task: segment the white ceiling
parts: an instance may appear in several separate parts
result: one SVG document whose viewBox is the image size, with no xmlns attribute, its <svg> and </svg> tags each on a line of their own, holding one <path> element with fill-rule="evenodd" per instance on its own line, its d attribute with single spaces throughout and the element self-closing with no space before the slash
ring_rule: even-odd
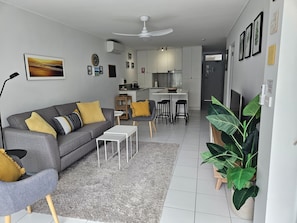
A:
<svg viewBox="0 0 297 223">
<path fill-rule="evenodd" d="M 226 37 L 245 6 L 249 0 L 145 0 L 147 1 L 139 0 L 0 0 L 0 1 L 29 11 L 72 27 L 95 35 L 104 39 L 113 39 L 119 41 L 128 46 L 135 49 L 144 49 L 166 47 L 176 47 L 198 45 L 204 46 L 204 49 L 211 50 L 224 49 Z M 130 37 L 116 36 L 111 32 L 128 33 L 140 33 L 143 25 L 138 18 L 142 15 L 149 15 L 151 18 L 147 25 L 148 32 L 161 29 L 172 28 L 173 32 L 165 36 L 159 37 L 153 37 L 146 41 L 137 37 Z"/>
</svg>

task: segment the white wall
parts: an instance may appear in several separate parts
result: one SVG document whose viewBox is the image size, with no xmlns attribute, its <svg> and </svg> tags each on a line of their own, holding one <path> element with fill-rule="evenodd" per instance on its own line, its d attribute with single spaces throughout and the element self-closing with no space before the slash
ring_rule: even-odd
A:
<svg viewBox="0 0 297 223">
<path fill-rule="evenodd" d="M 239 18 L 229 34 L 227 38 L 227 42 L 226 47 L 228 49 L 230 45 L 234 44 L 234 56 L 233 79 L 230 84 L 231 88 L 237 91 L 243 95 L 246 103 L 253 98 L 259 93 L 261 89 L 261 85 L 263 81 L 264 73 L 264 64 L 263 62 L 265 58 L 266 52 L 265 53 L 267 31 L 265 28 L 263 29 L 262 42 L 262 53 L 252 56 L 241 61 L 239 61 L 239 43 L 240 35 L 254 20 L 261 11 L 264 11 L 264 16 L 263 27 L 267 27 L 267 17 L 268 19 L 267 10 L 267 1 L 263 0 L 250 0 L 245 9 Z"/>
<path fill-rule="evenodd" d="M 267 45 L 266 52 L 270 45 L 276 45 L 276 57 L 274 65 L 268 65 L 266 57 L 265 64 L 265 70 L 264 83 L 268 80 L 273 81 L 271 93 L 267 92 L 267 96 L 272 97 L 272 107 L 262 106 L 259 150 L 258 163 L 257 180 L 260 190 L 255 202 L 255 210 L 254 223 L 297 223 L 297 176 L 296 172 L 297 168 L 297 148 L 294 144 L 297 139 L 297 131 L 296 127 L 297 119 L 296 113 L 297 105 L 295 100 L 297 77 L 296 73 L 297 67 L 297 57 L 296 53 L 297 49 L 297 0 L 285 0 L 283 1 L 270 2 L 270 17 L 269 21 L 272 21 L 272 14 L 278 11 L 279 13 L 278 32 L 270 34 L 270 26 L 267 28 L 269 32 L 267 40 Z"/>
<path fill-rule="evenodd" d="M 118 85 L 123 78 L 135 79 L 136 75 L 131 71 L 126 69 L 125 64 L 127 60 L 127 51 L 132 52 L 135 59 L 136 57 L 134 50 L 128 49 L 123 54 L 114 54 L 106 53 L 105 41 L 89 34 L 78 31 L 74 29 L 44 18 L 5 4 L 0 3 L 0 62 L 1 60 L 0 84 L 14 72 L 19 72 L 21 75 L 8 82 L 1 98 L 0 105 L 3 124 L 7 126 L 6 117 L 12 114 L 46 106 L 55 104 L 80 100 L 81 101 L 100 100 L 102 107 L 114 107 L 114 98 L 118 93 Z M 27 81 L 23 53 L 33 54 L 63 58 L 65 63 L 66 80 L 31 81 Z M 100 64 L 104 69 L 104 74 L 98 77 L 87 76 L 87 65 L 91 65 L 91 55 L 96 52 L 100 58 Z M 108 78 L 108 64 L 116 65 L 117 78 Z"/>
</svg>

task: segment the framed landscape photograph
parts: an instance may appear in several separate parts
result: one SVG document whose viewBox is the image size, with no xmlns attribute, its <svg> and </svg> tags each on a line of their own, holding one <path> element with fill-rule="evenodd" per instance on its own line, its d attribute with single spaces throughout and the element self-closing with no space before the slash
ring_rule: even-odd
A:
<svg viewBox="0 0 297 223">
<path fill-rule="evenodd" d="M 243 60 L 244 58 L 244 47 L 245 35 L 245 31 L 244 31 L 240 34 L 239 49 L 239 61 Z"/>
<path fill-rule="evenodd" d="M 244 50 L 244 54 L 245 58 L 247 58 L 251 56 L 251 49 L 252 33 L 252 22 L 246 29 L 245 34 L 245 38 L 244 45 L 245 49 Z"/>
<path fill-rule="evenodd" d="M 253 56 L 259 54 L 261 51 L 262 34 L 263 18 L 263 11 L 259 13 L 259 14 L 254 21 L 253 26 L 252 44 L 252 54 Z"/>
<path fill-rule="evenodd" d="M 65 79 L 64 60 L 60 58 L 51 57 L 43 56 L 38 55 L 24 54 L 25 64 L 27 76 L 28 81 L 29 80 L 44 80 L 61 79 Z"/>
</svg>

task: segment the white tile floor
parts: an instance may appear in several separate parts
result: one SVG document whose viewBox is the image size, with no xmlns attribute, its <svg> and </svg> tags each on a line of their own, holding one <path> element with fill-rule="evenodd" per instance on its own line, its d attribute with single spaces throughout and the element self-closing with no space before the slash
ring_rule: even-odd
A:
<svg viewBox="0 0 297 223">
<path fill-rule="evenodd" d="M 209 140 L 209 134 L 208 123 L 205 118 L 204 113 L 199 111 L 191 111 L 188 125 L 184 125 L 184 120 L 181 119 L 174 125 L 159 121 L 157 123 L 157 132 L 152 139 L 149 136 L 148 125 L 143 123 L 139 124 L 139 141 L 167 142 L 180 144 L 180 148 L 170 185 L 164 205 L 163 211 L 160 223 L 252 223 L 252 221 L 243 220 L 238 218 L 234 215 L 229 207 L 229 191 L 224 184 L 220 190 L 215 190 L 215 181 L 212 174 L 212 167 L 209 165 L 201 165 L 200 152 L 206 151 L 206 144 Z M 53 218 L 49 215 L 36 213 L 28 214 L 24 210 L 12 215 L 12 223 L 53 223 Z M 96 223 L 93 221 L 61 217 L 59 217 L 60 223 Z M 122 124 L 130 124 L 130 121 L 122 121 Z M 4 222 L 4 218 L 0 216 L 0 222 Z"/>
</svg>

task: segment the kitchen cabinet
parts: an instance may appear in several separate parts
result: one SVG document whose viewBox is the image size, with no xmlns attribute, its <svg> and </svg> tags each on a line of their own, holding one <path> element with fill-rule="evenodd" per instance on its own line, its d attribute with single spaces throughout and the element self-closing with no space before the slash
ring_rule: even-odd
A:
<svg viewBox="0 0 297 223">
<path fill-rule="evenodd" d="M 158 63 L 158 61 L 156 60 L 158 53 L 158 51 L 154 50 L 148 50 L 147 53 L 147 69 L 148 73 L 154 73 L 158 72 L 158 67 L 157 69 Z"/>
<path fill-rule="evenodd" d="M 167 50 L 167 71 L 170 70 L 182 70 L 182 49 L 180 48 L 172 48 Z"/>
<path fill-rule="evenodd" d="M 157 72 L 160 73 L 164 73 L 168 72 L 167 61 L 167 51 L 160 51 L 159 49 L 157 57 Z"/>
<path fill-rule="evenodd" d="M 138 83 L 141 87 L 148 88 L 153 87 L 152 73 L 166 73 L 170 70 L 182 70 L 182 48 L 170 48 L 164 51 L 158 50 L 145 50 L 137 51 L 137 65 Z M 142 74 L 142 68 L 145 68 L 145 72 Z"/>
<path fill-rule="evenodd" d="M 191 47 L 183 47 L 182 54 L 183 58 L 182 60 L 183 74 L 182 81 L 183 85 L 183 89 L 187 89 L 189 92 L 189 109 L 196 110 L 200 110 L 201 108 L 201 88 L 202 58 L 202 47 L 200 46 L 193 46 Z"/>
</svg>

